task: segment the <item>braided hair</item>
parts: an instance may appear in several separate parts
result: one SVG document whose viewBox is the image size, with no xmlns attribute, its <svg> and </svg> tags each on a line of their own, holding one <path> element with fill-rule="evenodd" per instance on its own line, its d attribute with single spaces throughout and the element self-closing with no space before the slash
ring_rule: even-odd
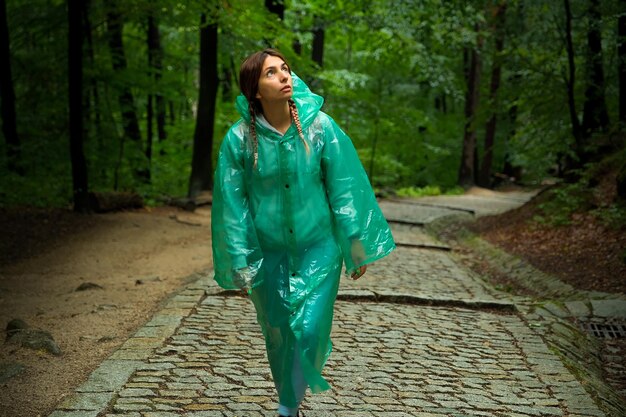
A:
<svg viewBox="0 0 626 417">
<path fill-rule="evenodd" d="M 299 116 L 295 102 L 291 98 L 289 101 L 289 105 L 291 116 L 296 126 L 299 135 L 302 141 L 304 146 L 308 155 L 310 152 L 310 148 L 304 136 Z"/>
<path fill-rule="evenodd" d="M 249 132 L 252 140 L 252 148 L 254 160 L 253 166 L 256 167 L 258 162 L 258 140 L 256 132 L 256 113 L 253 105 L 249 104 L 248 109 L 250 116 Z M 310 148 L 308 143 L 305 138 L 296 105 L 292 99 L 288 100 L 291 117 L 295 124 L 300 138 L 308 155 L 310 152 Z"/>
</svg>

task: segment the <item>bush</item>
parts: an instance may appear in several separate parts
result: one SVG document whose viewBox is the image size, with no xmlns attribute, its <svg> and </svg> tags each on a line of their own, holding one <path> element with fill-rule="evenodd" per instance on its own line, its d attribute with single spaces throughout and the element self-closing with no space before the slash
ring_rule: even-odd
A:
<svg viewBox="0 0 626 417">
<path fill-rule="evenodd" d="M 571 224 L 572 214 L 576 212 L 583 211 L 589 208 L 589 201 L 591 201 L 592 193 L 581 181 L 577 183 L 561 185 L 554 189 L 549 191 L 548 200 L 538 206 L 542 213 L 534 217 L 534 220 L 542 223 L 554 225 L 567 225 Z"/>
</svg>

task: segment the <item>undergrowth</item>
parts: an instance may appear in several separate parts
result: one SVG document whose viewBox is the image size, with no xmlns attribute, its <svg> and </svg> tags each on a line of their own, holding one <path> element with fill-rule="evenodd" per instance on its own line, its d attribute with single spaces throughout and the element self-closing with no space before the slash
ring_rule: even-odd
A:
<svg viewBox="0 0 626 417">
<path fill-rule="evenodd" d="M 402 197 L 419 197 L 428 196 L 451 195 L 460 195 L 464 193 L 464 189 L 461 187 L 455 187 L 447 189 L 443 189 L 436 185 L 435 186 L 415 187 L 406 187 L 400 188 L 396 190 L 396 195 Z"/>
</svg>

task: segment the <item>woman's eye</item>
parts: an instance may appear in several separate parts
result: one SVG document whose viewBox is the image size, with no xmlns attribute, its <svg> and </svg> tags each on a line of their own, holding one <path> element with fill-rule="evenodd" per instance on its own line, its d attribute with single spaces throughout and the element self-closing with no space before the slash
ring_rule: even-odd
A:
<svg viewBox="0 0 626 417">
<path fill-rule="evenodd" d="M 267 76 L 271 76 L 274 75 L 274 71 L 273 70 L 269 70 L 267 73 Z"/>
</svg>

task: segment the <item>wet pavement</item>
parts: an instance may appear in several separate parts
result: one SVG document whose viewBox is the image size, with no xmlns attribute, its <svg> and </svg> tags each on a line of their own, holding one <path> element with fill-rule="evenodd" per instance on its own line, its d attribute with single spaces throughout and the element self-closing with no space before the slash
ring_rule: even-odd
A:
<svg viewBox="0 0 626 417">
<path fill-rule="evenodd" d="M 418 225 L 459 210 L 459 206 L 448 208 L 385 201 L 381 206 L 391 223 L 399 247 L 392 255 L 372 265 L 360 281 L 344 279 L 340 287 L 332 336 L 334 348 L 324 373 L 333 388 L 321 394 L 307 396 L 302 406 L 303 416 L 390 417 L 417 416 L 487 416 L 502 417 L 547 416 L 593 417 L 606 415 L 516 306 L 517 300 L 495 290 L 478 277 L 458 264 L 445 245 L 428 235 Z M 210 271 L 202 271 L 194 283 L 181 290 L 144 326 L 118 350 L 100 365 L 70 399 L 66 399 L 49 417 L 175 417 L 275 416 L 276 400 L 262 337 L 251 302 L 232 291 L 223 291 L 212 282 Z M 470 207 L 476 214 L 516 207 L 524 202 L 524 195 L 517 195 L 508 201 Z"/>
</svg>

